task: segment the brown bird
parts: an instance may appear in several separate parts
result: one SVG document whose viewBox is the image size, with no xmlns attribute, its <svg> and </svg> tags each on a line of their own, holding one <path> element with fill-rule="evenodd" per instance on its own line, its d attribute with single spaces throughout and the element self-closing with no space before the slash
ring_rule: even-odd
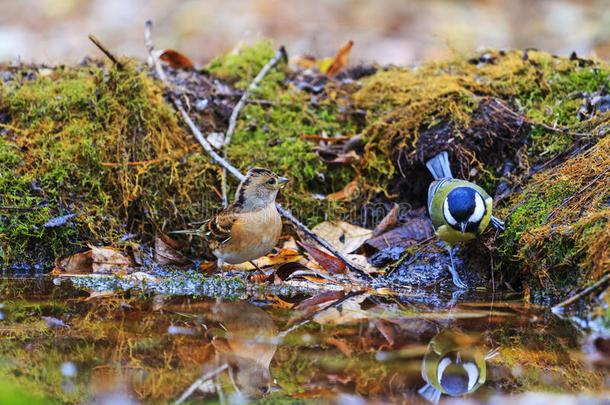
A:
<svg viewBox="0 0 610 405">
<path fill-rule="evenodd" d="M 210 249 L 217 258 L 218 268 L 222 271 L 223 263 L 236 264 L 253 260 L 265 255 L 276 245 L 281 234 L 282 226 L 281 218 L 275 206 L 275 199 L 278 192 L 290 179 L 281 177 L 267 169 L 255 167 L 249 170 L 237 189 L 234 202 L 214 217 L 205 221 L 199 229 L 173 232 L 178 233 L 194 234 L 206 238 Z"/>
</svg>

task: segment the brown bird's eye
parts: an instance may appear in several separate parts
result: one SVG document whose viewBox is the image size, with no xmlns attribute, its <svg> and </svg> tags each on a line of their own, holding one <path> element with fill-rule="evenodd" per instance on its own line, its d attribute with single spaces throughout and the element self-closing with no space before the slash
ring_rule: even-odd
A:
<svg viewBox="0 0 610 405">
<path fill-rule="evenodd" d="M 273 178 L 269 178 L 271 179 L 268 179 L 267 183 L 271 185 L 275 184 L 276 182 L 277 181 Z"/>
</svg>

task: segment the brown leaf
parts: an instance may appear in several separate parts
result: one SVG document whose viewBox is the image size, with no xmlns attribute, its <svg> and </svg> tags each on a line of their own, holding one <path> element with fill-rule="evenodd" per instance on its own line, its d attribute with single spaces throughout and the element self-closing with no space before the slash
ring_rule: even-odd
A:
<svg viewBox="0 0 610 405">
<path fill-rule="evenodd" d="M 341 351 L 346 357 L 351 358 L 351 349 L 350 349 L 345 341 L 336 339 L 334 338 L 326 338 L 323 342 L 331 344 Z"/>
<path fill-rule="evenodd" d="M 327 163 L 344 164 L 348 164 L 358 160 L 360 157 L 356 152 L 352 150 L 347 153 L 338 155 L 335 159 L 325 162 Z"/>
<path fill-rule="evenodd" d="M 371 237 L 373 238 L 378 236 L 394 228 L 396 225 L 399 218 L 399 208 L 398 204 L 394 203 L 390 211 L 382 220 L 375 229 Z"/>
<path fill-rule="evenodd" d="M 424 240 L 432 236 L 433 230 L 429 220 L 421 218 L 415 218 L 400 227 L 391 230 L 377 237 L 369 239 L 365 242 L 365 246 L 370 246 L 380 250 L 386 247 L 393 246 L 408 247 L 419 241 Z"/>
<path fill-rule="evenodd" d="M 277 277 L 284 281 L 293 273 L 298 270 L 309 270 L 306 266 L 300 263 L 296 262 L 289 262 L 280 265 L 276 270 L 275 273 Z"/>
<path fill-rule="evenodd" d="M 301 310 L 311 306 L 321 304 L 330 301 L 336 300 L 341 298 L 345 295 L 345 291 L 329 291 L 309 298 L 304 300 L 294 307 L 294 309 Z"/>
<path fill-rule="evenodd" d="M 294 262 L 302 259 L 302 257 L 297 250 L 289 248 L 282 248 L 276 253 L 271 253 L 265 256 L 264 256 L 252 261 L 260 268 L 263 268 L 289 262 Z M 252 263 L 248 262 L 237 264 L 230 267 L 231 269 L 244 271 L 255 270 L 256 268 Z"/>
<path fill-rule="evenodd" d="M 168 265 L 172 264 L 183 265 L 191 262 L 190 260 L 177 250 L 182 244 L 161 233 L 157 233 L 155 237 L 155 243 L 154 258 L 155 262 L 161 265 Z"/>
<path fill-rule="evenodd" d="M 186 70 L 188 69 L 192 69 L 194 66 L 193 62 L 187 57 L 181 53 L 171 49 L 167 49 L 160 54 L 159 59 L 160 59 L 166 62 L 173 68 L 178 69 L 182 69 Z"/>
<path fill-rule="evenodd" d="M 92 267 L 93 273 L 113 272 L 119 270 L 125 270 L 131 268 L 134 264 L 134 263 L 130 256 L 125 251 L 111 247 L 97 247 L 89 245 L 92 251 L 92 258 L 93 262 Z"/>
<path fill-rule="evenodd" d="M 391 347 L 392 346 L 393 346 L 395 342 L 395 333 L 392 325 L 389 323 L 380 319 L 375 319 L 373 322 L 375 326 L 381 333 L 385 338 Z"/>
<path fill-rule="evenodd" d="M 333 75 L 338 73 L 346 67 L 348 63 L 350 51 L 354 43 L 351 39 L 350 41 L 339 50 L 334 59 L 330 67 L 326 73 L 329 75 Z"/>
<path fill-rule="evenodd" d="M 346 269 L 346 265 L 341 261 L 337 258 L 321 250 L 303 243 L 297 242 L 304 249 L 313 257 L 315 261 L 327 271 L 331 274 L 343 274 Z"/>
<path fill-rule="evenodd" d="M 336 201 L 348 198 L 353 199 L 357 197 L 360 194 L 358 181 L 360 176 L 358 175 L 355 179 L 346 185 L 345 188 L 335 193 L 327 195 L 327 199 L 331 201 Z"/>
<path fill-rule="evenodd" d="M 340 252 L 345 254 L 353 252 L 360 247 L 362 243 L 371 237 L 372 231 L 343 221 L 325 221 L 315 226 L 312 230 L 314 233 L 324 239 Z"/>
<path fill-rule="evenodd" d="M 78 253 L 62 260 L 56 259 L 54 268 L 51 274 L 53 275 L 70 274 L 85 274 L 92 273 L 92 267 L 93 263 L 92 254 L 92 250 Z"/>
</svg>

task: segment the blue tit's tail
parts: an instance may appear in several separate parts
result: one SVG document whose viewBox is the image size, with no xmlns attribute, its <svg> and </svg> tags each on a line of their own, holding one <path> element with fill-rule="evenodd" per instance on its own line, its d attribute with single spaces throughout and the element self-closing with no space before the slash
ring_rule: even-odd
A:
<svg viewBox="0 0 610 405">
<path fill-rule="evenodd" d="M 424 398 L 430 402 L 434 404 L 436 404 L 439 402 L 442 392 L 433 386 L 429 384 L 426 384 L 418 390 L 418 393 Z"/>
<path fill-rule="evenodd" d="M 496 217 L 492 215 L 491 218 L 490 222 L 491 222 L 493 226 L 499 230 L 504 231 L 505 229 L 505 223 Z"/>
<path fill-rule="evenodd" d="M 426 166 L 433 176 L 435 180 L 443 178 L 453 178 L 450 167 L 447 152 L 443 151 L 428 161 L 426 162 Z"/>
</svg>

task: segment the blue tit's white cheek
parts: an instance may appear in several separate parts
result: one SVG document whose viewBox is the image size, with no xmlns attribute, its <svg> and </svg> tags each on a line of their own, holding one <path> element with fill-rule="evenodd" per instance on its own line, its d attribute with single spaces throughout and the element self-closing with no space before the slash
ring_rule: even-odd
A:
<svg viewBox="0 0 610 405">
<path fill-rule="evenodd" d="M 437 370 L 437 380 L 440 381 L 442 380 L 442 376 L 445 370 L 452 362 L 450 358 L 446 357 L 439 362 Z"/>
<path fill-rule="evenodd" d="M 470 392 L 471 391 L 478 380 L 479 376 L 480 375 L 479 370 L 475 363 L 469 362 L 468 363 L 464 363 L 463 366 L 467 373 L 468 377 L 468 392 Z"/>
<path fill-rule="evenodd" d="M 473 212 L 468 219 L 469 224 L 470 223 L 480 223 L 483 218 L 485 214 L 485 204 L 480 194 L 477 192 L 475 195 L 475 208 Z"/>
<path fill-rule="evenodd" d="M 443 212 L 445 220 L 451 225 L 454 226 L 458 225 L 456 220 L 451 214 L 449 208 L 448 200 L 447 197 L 444 201 L 443 206 Z"/>
</svg>

